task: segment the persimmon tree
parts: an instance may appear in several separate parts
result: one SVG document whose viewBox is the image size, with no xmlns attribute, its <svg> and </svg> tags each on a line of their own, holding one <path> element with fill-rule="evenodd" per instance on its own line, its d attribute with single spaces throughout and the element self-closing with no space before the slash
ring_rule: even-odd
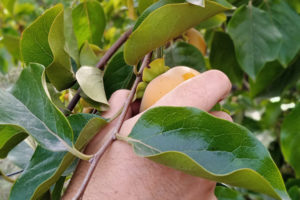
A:
<svg viewBox="0 0 300 200">
<path fill-rule="evenodd" d="M 298 105 L 300 68 L 300 2 L 296 0 L 150 0 L 106 0 L 102 1 L 90 0 L 56 3 L 46 1 L 38 10 L 22 1 L 2 0 L 1 5 L 1 26 L 0 72 L 8 73 L 10 66 L 22 64 L 23 68 L 16 83 L 9 89 L 0 89 L 0 157 L 9 159 L 22 169 L 19 173 L 9 174 L 1 172 L 3 178 L 13 183 L 9 196 L 10 200 L 29 199 L 60 199 L 65 184 L 70 179 L 80 159 L 91 163 L 83 184 L 75 198 L 81 197 L 98 162 L 106 148 L 117 139 L 127 142 L 138 155 L 189 174 L 218 182 L 215 192 L 218 199 L 300 199 L 300 149 L 298 142 L 300 135 L 300 109 Z M 222 110 L 231 114 L 235 123 L 216 118 L 201 110 L 189 107 L 157 107 L 144 112 L 127 138 L 118 134 L 130 104 L 141 100 L 154 79 L 177 66 L 186 66 L 192 68 L 193 73 L 187 73 L 186 80 L 206 70 L 215 69 L 223 71 L 234 84 L 230 96 L 215 106 L 213 110 Z M 95 155 L 87 155 L 83 153 L 84 148 L 97 133 L 115 118 L 107 119 L 100 115 L 109 108 L 108 98 L 119 89 L 130 89 L 130 94 L 123 107 L 115 117 L 119 117 L 116 127 Z M 155 92 L 151 92 L 146 98 L 154 98 Z"/>
</svg>

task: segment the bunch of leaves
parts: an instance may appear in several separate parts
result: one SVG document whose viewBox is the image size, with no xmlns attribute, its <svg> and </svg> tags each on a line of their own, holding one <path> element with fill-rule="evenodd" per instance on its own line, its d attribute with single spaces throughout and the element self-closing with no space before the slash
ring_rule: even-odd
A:
<svg viewBox="0 0 300 200">
<path fill-rule="evenodd" d="M 4 158 L 16 149 L 29 136 L 37 145 L 23 166 L 24 172 L 19 176 L 11 190 L 10 199 L 34 199 L 50 193 L 53 197 L 60 197 L 63 183 L 70 176 L 76 165 L 76 157 L 89 158 L 79 152 L 88 142 L 108 121 L 96 115 L 81 113 L 86 105 L 80 102 L 68 118 L 60 110 L 67 111 L 66 106 L 72 98 L 76 89 L 81 88 L 81 95 L 90 107 L 101 112 L 109 108 L 108 99 L 115 90 L 123 88 L 128 89 L 132 86 L 134 75 L 133 65 L 138 68 L 140 60 L 150 51 L 158 52 L 152 59 L 163 57 L 166 63 L 145 71 L 144 78 L 137 96 L 142 97 L 142 91 L 153 78 L 170 67 L 185 65 L 202 72 L 211 69 L 218 69 L 227 74 L 233 84 L 233 91 L 230 97 L 222 103 L 224 108 L 231 112 L 237 124 L 218 119 L 198 109 L 161 107 L 147 111 L 137 123 L 128 138 L 119 137 L 132 145 L 136 153 L 157 162 L 193 175 L 202 177 L 222 183 L 226 183 L 227 187 L 217 187 L 215 192 L 218 199 L 237 199 L 268 198 L 259 193 L 264 193 L 276 199 L 297 199 L 300 194 L 297 179 L 299 175 L 299 149 L 297 142 L 300 128 L 297 121 L 300 116 L 298 105 L 293 109 L 299 98 L 299 85 L 297 81 L 300 75 L 299 41 L 300 21 L 298 1 L 267 0 L 263 1 L 235 1 L 231 0 L 201 1 L 169 0 L 147 1 L 105 1 L 88 0 L 81 2 L 74 1 L 70 7 L 68 2 L 56 5 L 44 11 L 44 7 L 49 8 L 51 1 L 43 1 L 43 6 L 33 12 L 27 11 L 38 5 L 31 6 L 21 1 L 2 1 L 1 14 L 5 22 L 0 34 L 3 38 L 0 43 L 6 47 L 5 53 L 11 57 L 15 63 L 22 62 L 25 66 L 15 86 L 9 91 L 0 90 L 0 157 Z M 133 31 L 126 43 L 111 59 L 103 71 L 96 67 L 99 60 L 126 29 L 133 25 Z M 203 54 L 185 35 L 185 31 L 193 27 L 204 36 L 208 51 Z M 0 63 L 8 63 L 8 59 L 0 54 Z M 3 64 L 0 69 L 6 73 L 9 65 Z M 11 27 L 11 21 L 16 21 L 15 25 Z M 237 189 L 233 186 L 242 187 L 247 189 Z"/>
</svg>

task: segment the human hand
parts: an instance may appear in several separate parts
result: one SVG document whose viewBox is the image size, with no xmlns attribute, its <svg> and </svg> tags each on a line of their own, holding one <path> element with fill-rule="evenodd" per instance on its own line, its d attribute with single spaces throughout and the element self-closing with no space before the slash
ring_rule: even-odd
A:
<svg viewBox="0 0 300 200">
<path fill-rule="evenodd" d="M 211 181 L 192 176 L 156 163 L 147 159 L 139 157 L 135 155 L 130 145 L 121 141 L 115 141 L 105 153 L 98 164 L 96 169 L 84 194 L 83 199 L 128 199 L 132 200 L 141 199 L 160 199 L 169 200 L 179 199 L 186 200 L 199 199 L 208 200 L 215 199 L 214 193 L 215 183 Z M 214 105 L 225 97 L 230 92 L 231 84 L 228 78 L 222 72 L 215 70 L 210 70 L 182 83 L 152 106 L 186 106 L 198 108 L 208 112 Z M 89 163 L 81 160 L 63 199 L 72 199 L 81 184 L 86 172 L 89 167 Z M 123 105 L 129 91 L 125 90 L 119 90 L 113 94 L 110 100 L 111 109 L 102 116 L 109 118 L 113 116 Z M 96 152 L 105 140 L 105 135 L 111 131 L 117 121 L 115 120 L 104 128 L 91 142 L 86 149 L 84 153 L 91 154 Z M 129 110 L 127 114 L 127 119 L 124 123 L 121 129 L 120 134 L 127 136 L 142 113 L 130 118 L 133 111 Z M 211 114 L 224 119 L 232 120 L 230 116 L 223 112 L 211 112 Z"/>
</svg>

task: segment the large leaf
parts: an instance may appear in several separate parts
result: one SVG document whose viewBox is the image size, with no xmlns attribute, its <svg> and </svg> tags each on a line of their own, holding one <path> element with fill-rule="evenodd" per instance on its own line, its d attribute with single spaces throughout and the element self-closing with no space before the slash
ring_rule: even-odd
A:
<svg viewBox="0 0 300 200">
<path fill-rule="evenodd" d="M 133 67 L 129 65 L 128 66 L 124 60 L 124 53 L 122 52 L 118 52 L 111 60 L 108 64 L 105 70 L 103 79 L 104 83 L 105 90 L 108 100 L 114 91 L 121 89 L 128 89 L 130 88 L 133 81 L 134 74 L 133 73 Z"/>
<path fill-rule="evenodd" d="M 12 149 L 18 144 L 25 139 L 28 135 L 20 128 L 16 126 L 4 125 L 0 125 L 0 158 L 5 158 L 10 151 Z"/>
<path fill-rule="evenodd" d="M 72 14 L 74 31 L 78 41 L 78 43 L 79 49 L 85 41 L 87 41 L 92 44 L 94 44 L 100 46 L 102 37 L 106 24 L 106 20 L 103 8 L 99 2 L 92 0 L 88 0 L 81 3 L 74 8 Z"/>
<path fill-rule="evenodd" d="M 266 0 L 264 8 L 269 13 L 272 18 L 272 20 L 282 35 L 282 39 L 278 59 L 282 65 L 286 67 L 293 59 L 300 50 L 300 43 L 294 41 L 300 41 L 300 23 L 294 23 L 300 21 L 300 17 L 285 1 L 279 0 Z"/>
<path fill-rule="evenodd" d="M 195 108 L 179 107 L 159 107 L 147 111 L 138 121 L 131 132 L 128 138 L 123 138 L 133 145 L 135 152 L 139 155 L 165 165 L 192 175 L 236 186 L 243 187 L 259 192 L 265 193 L 277 199 L 289 199 L 280 173 L 267 150 L 255 137 L 249 130 L 236 124 L 214 117 L 211 115 Z"/>
<path fill-rule="evenodd" d="M 45 90 L 43 87 L 44 71 L 44 67 L 38 64 L 32 64 L 23 70 L 16 84 L 12 90 L 12 94 L 2 90 L 0 90 L 0 124 L 17 127 L 30 135 L 42 146 L 47 149 L 54 151 L 63 151 L 67 149 L 67 146 L 72 146 L 73 134 L 70 125 L 64 116 L 54 105 L 49 99 Z"/>
<path fill-rule="evenodd" d="M 14 8 L 16 0 L 2 0 L 3 5 L 12 15 L 14 11 Z"/>
<path fill-rule="evenodd" d="M 100 59 L 100 57 L 96 55 L 93 49 L 91 44 L 90 44 L 86 41 L 83 45 L 80 52 L 80 65 L 82 66 L 86 65 L 87 66 L 96 66 Z"/>
<path fill-rule="evenodd" d="M 3 39 L 2 41 L 6 48 L 12 56 L 16 59 L 20 59 L 20 47 L 19 45 L 20 41 L 20 37 L 13 35 L 9 34 L 5 34 L 3 35 Z"/>
<path fill-rule="evenodd" d="M 141 13 L 146 9 L 152 4 L 156 2 L 157 1 L 159 0 L 138 0 L 138 11 Z"/>
<path fill-rule="evenodd" d="M 108 102 L 106 96 L 104 88 L 103 79 L 103 72 L 99 69 L 95 67 L 85 66 L 83 66 L 77 71 L 76 76 L 77 80 L 82 90 L 88 97 L 94 101 L 98 102 L 107 106 L 108 106 Z"/>
<path fill-rule="evenodd" d="M 236 191 L 226 187 L 221 186 L 217 186 L 215 189 L 215 194 L 218 200 L 244 200 L 243 195 L 242 195 Z"/>
<path fill-rule="evenodd" d="M 64 19 L 64 26 L 65 44 L 65 51 L 73 58 L 77 65 L 79 65 L 79 52 L 77 40 L 74 32 L 73 25 L 72 14 L 72 10 L 71 8 L 67 8 L 66 10 L 65 8 Z"/>
<path fill-rule="evenodd" d="M 11 150 L 7 156 L 7 159 L 13 163 L 17 166 L 22 169 L 25 169 L 29 163 L 32 156 L 34 152 L 33 148 L 31 146 L 30 147 L 26 141 L 24 141 L 22 142 L 16 146 L 15 147 L 15 148 Z"/>
<path fill-rule="evenodd" d="M 218 14 L 202 22 L 198 25 L 197 26 L 196 28 L 199 29 L 209 29 L 214 28 L 220 26 L 225 22 L 227 18 L 225 13 L 221 13 L 219 14 Z"/>
<path fill-rule="evenodd" d="M 281 95 L 283 91 L 294 85 L 299 79 L 300 75 L 300 58 L 294 62 L 294 63 L 287 68 L 285 70 L 277 61 L 275 62 L 267 63 L 265 67 L 263 69 L 258 75 L 256 80 L 250 82 L 251 90 L 250 90 L 252 98 L 253 97 L 258 96 L 269 97 Z"/>
<path fill-rule="evenodd" d="M 290 5 L 291 6 L 299 13 L 300 13 L 300 2 L 297 0 L 287 0 L 287 1 Z"/>
<path fill-rule="evenodd" d="M 233 40 L 235 48 L 237 59 L 242 69 L 254 80 L 263 67 L 267 62 L 275 60 L 277 57 L 281 43 L 282 36 L 278 30 L 274 24 L 273 26 L 272 20 L 268 14 L 264 11 L 252 6 L 243 6 L 236 10 L 232 18 L 229 23 L 228 28 L 228 32 Z"/>
<path fill-rule="evenodd" d="M 160 7 L 156 9 L 146 16 L 139 26 L 135 29 L 127 41 L 124 48 L 124 54 L 125 60 L 127 64 L 133 65 L 137 64 L 144 55 L 152 50 L 161 46 L 171 39 L 178 36 L 188 29 L 196 25 L 212 16 L 228 9 L 228 8 L 214 2 L 206 1 L 206 6 L 205 8 L 187 3 L 174 3 L 165 5 Z"/>
<path fill-rule="evenodd" d="M 280 139 L 282 152 L 286 161 L 291 164 L 291 165 L 294 169 L 298 178 L 300 177 L 300 150 L 298 142 L 300 138 L 300 127 L 299 123 L 300 117 L 300 104 L 298 104 L 288 116 L 286 116 L 281 127 Z"/>
<path fill-rule="evenodd" d="M 31 199 L 36 199 L 42 195 L 57 181 L 63 173 L 74 160 L 76 158 L 71 154 L 67 152 L 52 152 L 45 149 L 40 146 L 38 146 L 31 160 L 29 165 L 22 174 L 17 180 L 12 189 L 10 196 L 10 200 Z M 98 116 L 94 115 L 86 114 L 78 114 L 67 117 L 73 129 L 74 133 L 74 139 L 76 140 L 75 147 L 80 150 L 84 148 L 84 147 L 96 133 L 98 133 L 99 129 L 105 125 L 106 121 Z"/>
<path fill-rule="evenodd" d="M 211 46 L 211 50 L 209 58 L 211 67 L 215 69 L 218 69 L 222 71 L 228 76 L 232 83 L 240 85 L 242 81 L 243 77 L 243 72 L 242 72 L 238 63 L 235 55 L 235 51 L 232 40 L 231 39 L 226 33 L 218 31 L 219 32 L 215 32 L 213 38 Z"/>
<path fill-rule="evenodd" d="M 165 59 L 166 65 L 170 67 L 181 66 L 187 66 L 195 69 L 201 72 L 206 70 L 205 69 L 205 63 L 204 58 L 202 54 L 197 48 L 190 44 L 183 42 L 178 42 L 166 50 Z"/>
<path fill-rule="evenodd" d="M 71 71 L 70 57 L 64 50 L 65 43 L 64 32 L 64 14 L 63 7 L 60 3 L 54 7 L 48 10 L 41 16 L 34 21 L 29 27 L 25 29 L 22 35 L 20 47 L 23 60 L 26 63 L 34 62 L 42 64 L 46 67 L 46 72 L 48 77 L 51 82 L 58 90 L 62 90 L 68 88 L 74 84 L 74 79 L 73 74 Z"/>
</svg>

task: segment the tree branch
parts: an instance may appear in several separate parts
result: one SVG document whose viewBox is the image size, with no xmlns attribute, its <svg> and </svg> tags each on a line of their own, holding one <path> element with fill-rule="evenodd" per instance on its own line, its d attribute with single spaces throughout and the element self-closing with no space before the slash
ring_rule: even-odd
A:
<svg viewBox="0 0 300 200">
<path fill-rule="evenodd" d="M 145 56 L 141 67 L 133 85 L 129 95 L 124 104 L 124 106 L 116 125 L 112 132 L 110 134 L 109 138 L 97 152 L 91 160 L 90 159 L 91 164 L 89 169 L 82 184 L 73 200 L 80 200 L 85 190 L 98 163 L 100 159 L 106 150 L 116 138 L 116 134 L 120 131 L 122 125 L 125 119 L 125 117 L 134 96 L 138 83 L 141 81 L 142 77 L 142 73 L 144 69 L 150 62 L 151 57 L 152 53 L 150 53 Z"/>
<path fill-rule="evenodd" d="M 104 55 L 97 64 L 96 67 L 100 69 L 102 69 L 107 63 L 110 59 L 116 52 L 124 43 L 128 38 L 130 35 L 132 31 L 132 28 L 131 28 L 123 34 L 110 48 Z M 79 88 L 74 96 L 67 107 L 68 110 L 71 111 L 74 109 L 81 97 L 79 92 L 83 91 Z"/>
</svg>

